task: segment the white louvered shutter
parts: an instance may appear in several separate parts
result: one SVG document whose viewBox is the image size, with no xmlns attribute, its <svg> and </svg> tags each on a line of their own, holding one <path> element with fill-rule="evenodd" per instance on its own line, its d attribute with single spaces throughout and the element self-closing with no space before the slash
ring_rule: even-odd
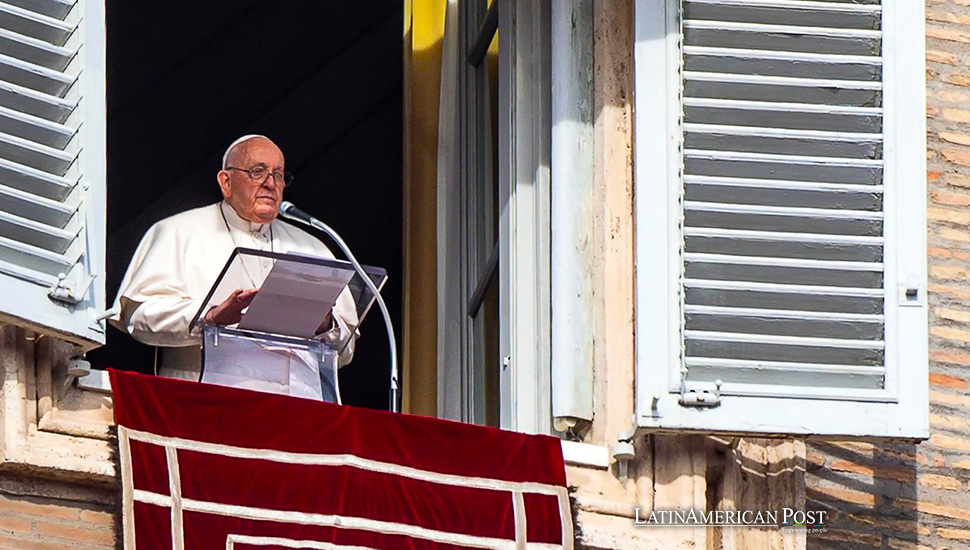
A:
<svg viewBox="0 0 970 550">
<path fill-rule="evenodd" d="M 101 0 L 8 0 L 0 2 L 0 295 L 0 313 L 5 321 L 28 325 L 84 344 L 103 343 L 104 335 L 97 318 L 104 305 L 105 189 L 105 69 L 103 4 Z"/>
<path fill-rule="evenodd" d="M 725 431 L 900 436 L 922 436 L 926 430 L 925 157 L 921 6 L 900 0 L 652 0 L 637 2 L 637 27 L 638 391 L 638 414 L 641 425 Z M 664 72 L 661 86 L 647 78 Z"/>
</svg>

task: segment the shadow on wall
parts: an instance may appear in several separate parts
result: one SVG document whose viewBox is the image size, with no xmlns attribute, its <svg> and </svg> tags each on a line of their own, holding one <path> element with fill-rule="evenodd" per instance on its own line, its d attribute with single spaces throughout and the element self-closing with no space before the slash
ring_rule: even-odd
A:
<svg viewBox="0 0 970 550">
<path fill-rule="evenodd" d="M 917 464 L 926 457 L 919 456 L 917 445 L 911 443 L 877 444 L 862 442 L 813 442 L 806 445 L 806 510 L 827 510 L 827 528 L 825 532 L 808 534 L 807 549 L 860 548 L 914 550 L 928 547 L 918 544 L 934 542 L 927 539 L 932 533 L 929 527 L 918 522 L 917 501 L 928 497 L 935 502 L 940 502 L 927 493 L 944 489 L 948 483 L 940 475 L 937 488 L 917 487 Z M 954 479 L 949 480 L 957 486 L 948 488 L 963 491 L 962 483 Z M 953 525 L 944 518 L 936 518 L 941 526 Z M 929 522 L 934 516 L 926 515 L 922 519 Z M 936 549 L 940 544 L 931 544 Z"/>
</svg>

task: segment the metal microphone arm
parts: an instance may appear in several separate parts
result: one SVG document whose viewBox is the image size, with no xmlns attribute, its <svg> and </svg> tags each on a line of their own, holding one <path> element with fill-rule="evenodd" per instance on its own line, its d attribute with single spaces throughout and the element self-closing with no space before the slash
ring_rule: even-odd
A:
<svg viewBox="0 0 970 550">
<path fill-rule="evenodd" d="M 292 203 L 284 203 L 280 209 L 282 215 L 289 219 L 300 222 L 323 231 L 335 241 L 352 264 L 358 274 L 375 297 L 384 319 L 390 348 L 390 361 L 391 365 L 390 378 L 390 410 L 394 412 L 400 412 L 398 377 L 398 363 L 396 339 L 391 319 L 386 305 L 381 294 L 372 280 L 364 270 L 346 244 L 337 232 L 324 223 L 310 216 L 303 217 L 290 212 L 289 206 L 295 209 Z"/>
</svg>

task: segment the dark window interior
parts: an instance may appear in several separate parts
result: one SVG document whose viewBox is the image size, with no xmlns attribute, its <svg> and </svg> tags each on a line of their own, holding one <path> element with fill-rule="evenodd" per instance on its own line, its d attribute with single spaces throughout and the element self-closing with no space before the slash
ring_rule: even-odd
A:
<svg viewBox="0 0 970 550">
<path fill-rule="evenodd" d="M 149 226 L 165 216 L 220 200 L 215 177 L 226 145 L 242 134 L 259 133 L 271 137 L 284 151 L 287 169 L 297 175 L 296 185 L 284 196 L 340 231 L 361 262 L 385 267 L 390 275 L 384 293 L 399 333 L 402 271 L 402 1 L 355 2 L 240 0 L 216 2 L 172 0 L 162 3 L 107 0 L 108 219 L 107 285 L 112 300 L 134 249 Z M 388 407 L 388 346 L 377 307 L 363 324 L 354 361 L 341 371 L 341 390 L 346 404 L 377 408 Z M 151 372 L 154 352 L 111 327 L 107 346 L 88 354 L 94 366 Z M 325 241 L 340 256 L 335 244 Z"/>
</svg>

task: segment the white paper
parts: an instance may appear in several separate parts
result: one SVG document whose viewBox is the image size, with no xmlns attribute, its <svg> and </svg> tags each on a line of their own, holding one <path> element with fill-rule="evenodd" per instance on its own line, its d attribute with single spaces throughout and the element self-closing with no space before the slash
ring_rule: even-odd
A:
<svg viewBox="0 0 970 550">
<path fill-rule="evenodd" d="M 355 273 L 353 269 L 317 265 L 278 259 L 237 327 L 242 329 L 307 338 L 313 337 L 327 314 L 333 307 L 337 298 L 350 281 Z"/>
</svg>

